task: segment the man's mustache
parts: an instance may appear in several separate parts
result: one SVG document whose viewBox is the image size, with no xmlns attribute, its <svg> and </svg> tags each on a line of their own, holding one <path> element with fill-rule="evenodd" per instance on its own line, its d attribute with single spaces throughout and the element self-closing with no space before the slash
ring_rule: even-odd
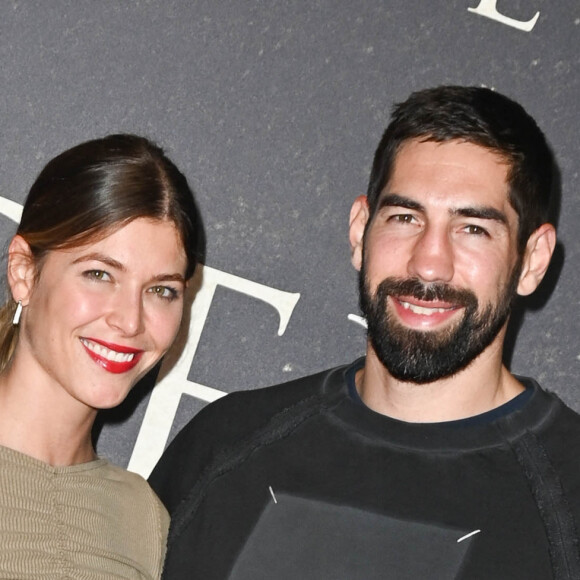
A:
<svg viewBox="0 0 580 580">
<path fill-rule="evenodd" d="M 446 302 L 463 307 L 476 309 L 478 304 L 477 298 L 473 292 L 469 290 L 456 288 L 443 283 L 437 283 L 425 284 L 416 278 L 411 278 L 403 279 L 390 277 L 383 280 L 379 285 L 376 294 L 382 296 L 390 295 L 395 297 L 402 296 L 412 297 L 422 301 L 439 301 Z"/>
</svg>

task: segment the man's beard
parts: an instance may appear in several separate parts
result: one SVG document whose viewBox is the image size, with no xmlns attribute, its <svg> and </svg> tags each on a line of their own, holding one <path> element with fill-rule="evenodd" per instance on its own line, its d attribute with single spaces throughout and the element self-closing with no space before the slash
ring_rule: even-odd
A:
<svg viewBox="0 0 580 580">
<path fill-rule="evenodd" d="M 496 304 L 489 304 L 478 314 L 479 304 L 476 295 L 468 289 L 457 289 L 442 283 L 424 284 L 416 278 L 405 279 L 387 278 L 378 285 L 375 294 L 371 295 L 364 264 L 359 275 L 360 307 L 367 320 L 369 339 L 379 359 L 393 377 L 404 382 L 426 383 L 450 376 L 465 368 L 492 342 L 508 319 L 515 296 L 522 264 L 518 261 L 500 295 Z M 387 307 L 387 296 L 414 297 L 419 300 L 439 300 L 464 309 L 463 317 L 460 321 L 438 331 L 424 331 L 407 328 L 397 321 Z"/>
</svg>

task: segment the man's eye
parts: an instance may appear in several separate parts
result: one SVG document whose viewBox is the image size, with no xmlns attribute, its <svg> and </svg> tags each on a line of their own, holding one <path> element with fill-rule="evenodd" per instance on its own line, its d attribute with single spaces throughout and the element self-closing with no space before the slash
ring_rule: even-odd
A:
<svg viewBox="0 0 580 580">
<path fill-rule="evenodd" d="M 415 219 L 415 217 L 411 214 L 397 214 L 390 217 L 390 221 L 393 221 L 397 223 L 413 223 Z"/>
<path fill-rule="evenodd" d="M 474 235 L 488 236 L 489 235 L 487 231 L 483 227 L 476 225 L 470 224 L 465 227 L 465 231 L 469 234 Z"/>
</svg>

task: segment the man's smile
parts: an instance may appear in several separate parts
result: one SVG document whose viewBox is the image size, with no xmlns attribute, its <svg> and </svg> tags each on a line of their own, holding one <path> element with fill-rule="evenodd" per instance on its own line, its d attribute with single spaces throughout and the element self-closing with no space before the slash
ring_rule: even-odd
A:
<svg viewBox="0 0 580 580">
<path fill-rule="evenodd" d="M 397 297 L 390 295 L 389 300 L 393 306 L 397 317 L 402 324 L 409 327 L 422 329 L 433 328 L 442 324 L 455 317 L 456 313 L 461 311 L 465 308 L 460 305 L 451 304 L 443 301 L 433 301 L 421 300 L 410 297 Z"/>
<path fill-rule="evenodd" d="M 456 309 L 454 306 L 446 307 L 423 306 L 409 302 L 404 301 L 399 299 L 400 304 L 406 309 L 409 309 L 416 314 L 426 315 L 429 316 L 437 313 L 441 313 Z"/>
</svg>

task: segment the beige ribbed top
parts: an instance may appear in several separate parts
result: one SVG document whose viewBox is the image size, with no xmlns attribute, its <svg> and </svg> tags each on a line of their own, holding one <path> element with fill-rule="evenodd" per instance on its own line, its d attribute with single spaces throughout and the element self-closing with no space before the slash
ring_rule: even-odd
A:
<svg viewBox="0 0 580 580">
<path fill-rule="evenodd" d="M 74 580 L 157 579 L 161 575 L 169 519 L 166 511 L 144 480 L 139 476 L 112 465 L 103 459 L 68 467 L 53 467 L 43 462 L 7 448 L 0 446 L 0 579 Z"/>
</svg>

